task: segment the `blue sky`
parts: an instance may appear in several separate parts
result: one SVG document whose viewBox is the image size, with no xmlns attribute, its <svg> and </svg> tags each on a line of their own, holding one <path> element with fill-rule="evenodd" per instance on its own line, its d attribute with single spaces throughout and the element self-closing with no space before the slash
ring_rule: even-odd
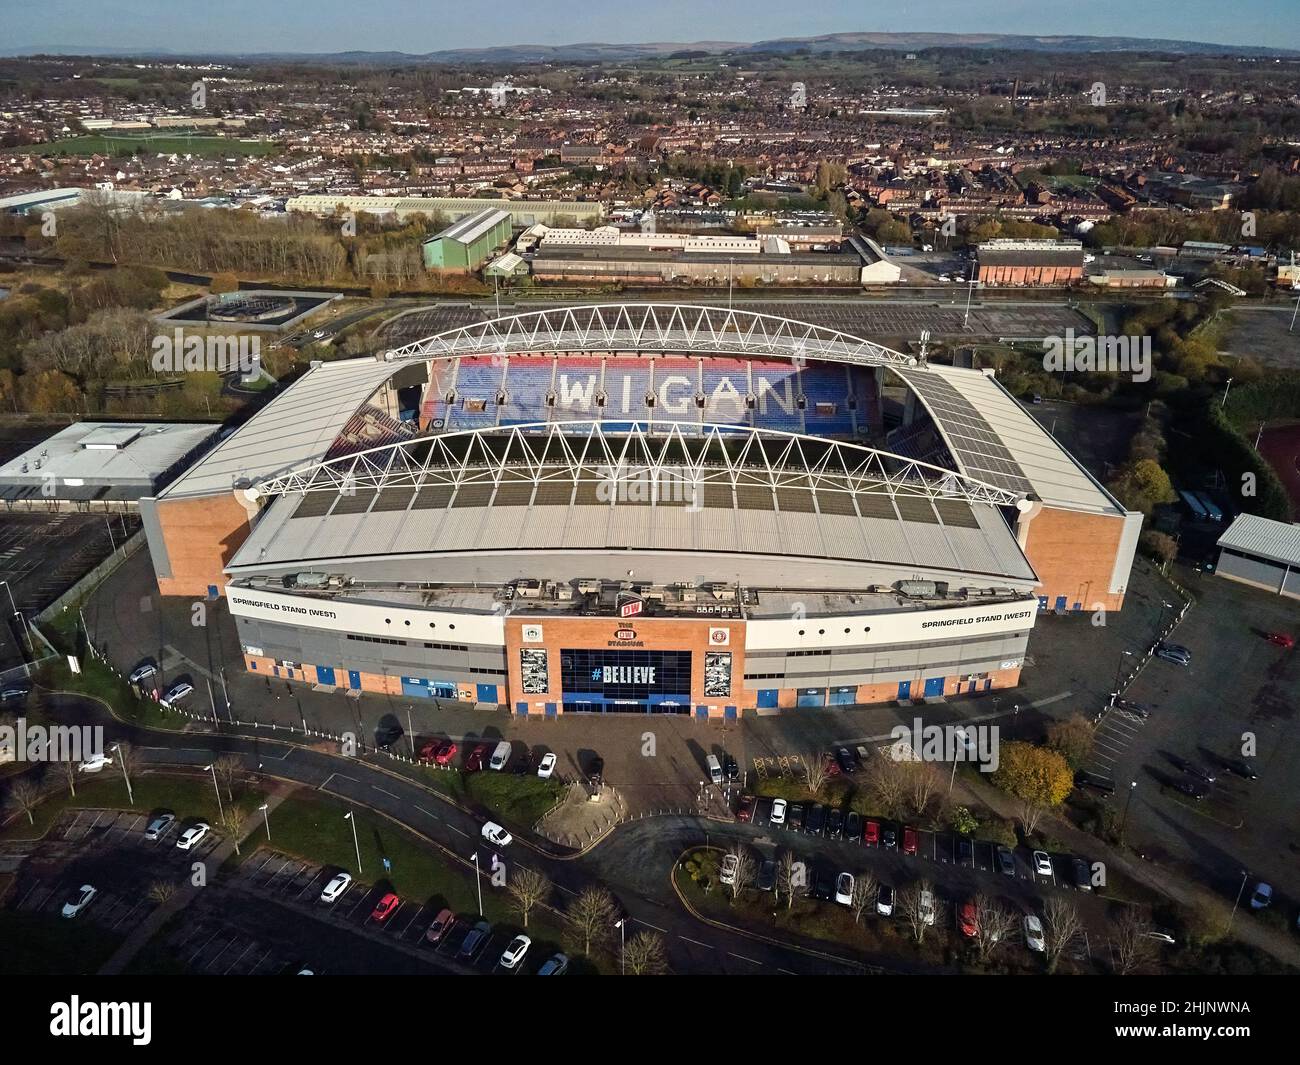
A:
<svg viewBox="0 0 1300 1065">
<path fill-rule="evenodd" d="M 1133 36 L 1300 48 L 1300 21 L 1295 0 L 1158 0 L 1144 4 L 1129 0 L 920 0 L 898 5 L 876 5 L 857 0 L 819 0 L 813 5 L 781 0 L 515 0 L 219 0 L 0 0 L 1 52 L 40 45 L 190 51 L 332 51 L 355 50 L 420 52 L 506 44 L 723 40 L 744 41 L 851 31 L 932 31 Z"/>
</svg>

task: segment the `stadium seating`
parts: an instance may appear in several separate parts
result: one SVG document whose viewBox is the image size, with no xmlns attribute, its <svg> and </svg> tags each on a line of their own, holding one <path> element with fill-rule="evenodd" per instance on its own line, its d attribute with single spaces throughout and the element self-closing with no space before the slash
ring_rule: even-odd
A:
<svg viewBox="0 0 1300 1065">
<path fill-rule="evenodd" d="M 797 367 L 788 362 L 752 360 L 750 367 L 751 388 L 757 400 L 749 423 L 760 427 L 795 433 L 804 433 L 803 412 L 798 409 L 797 400 L 800 393 L 799 372 Z"/>
<path fill-rule="evenodd" d="M 804 418 L 807 433 L 815 435 L 847 436 L 853 434 L 855 429 L 853 414 L 848 405 L 851 385 L 847 366 L 831 364 L 809 364 L 803 368 L 799 379 L 806 402 Z"/>
<path fill-rule="evenodd" d="M 338 458 L 409 437 L 414 435 L 409 425 L 370 405 L 364 405 L 354 413 L 332 443 L 326 454 L 326 460 Z"/>
</svg>

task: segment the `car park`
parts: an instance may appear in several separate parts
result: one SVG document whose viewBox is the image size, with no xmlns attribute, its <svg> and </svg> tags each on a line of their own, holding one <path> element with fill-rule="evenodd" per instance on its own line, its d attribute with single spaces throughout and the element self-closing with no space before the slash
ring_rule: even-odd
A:
<svg viewBox="0 0 1300 1065">
<path fill-rule="evenodd" d="M 848 774 L 855 772 L 858 768 L 858 764 L 852 752 L 846 747 L 838 747 L 835 751 L 835 757 L 838 764 L 843 773 Z"/>
<path fill-rule="evenodd" d="M 371 919 L 379 923 L 386 921 L 400 907 L 401 901 L 397 894 L 388 892 L 379 900 L 371 914 Z"/>
<path fill-rule="evenodd" d="M 897 845 L 897 836 L 896 829 L 891 825 L 885 825 L 882 830 L 881 835 L 881 846 L 885 849 L 896 849 Z"/>
<path fill-rule="evenodd" d="M 849 811 L 845 818 L 843 833 L 843 838 L 847 841 L 857 843 L 861 841 L 862 833 L 862 819 L 860 814 L 855 811 Z"/>
<path fill-rule="evenodd" d="M 330 880 L 322 891 L 320 898 L 321 902 L 332 903 L 344 894 L 353 881 L 351 875 L 345 872 L 339 872 Z"/>
<path fill-rule="evenodd" d="M 488 744 L 482 743 L 475 746 L 467 757 L 465 767 L 465 772 L 476 772 L 482 770 L 490 749 Z"/>
<path fill-rule="evenodd" d="M 204 822 L 198 822 L 183 831 L 177 841 L 176 846 L 183 850 L 191 850 L 202 841 L 210 830 L 210 825 Z"/>
<path fill-rule="evenodd" d="M 484 944 L 491 937 L 492 925 L 486 921 L 480 921 L 467 933 L 458 950 L 457 957 L 461 959 L 471 958 Z"/>
<path fill-rule="evenodd" d="M 786 817 L 786 824 L 789 829 L 793 831 L 803 831 L 806 811 L 805 807 L 799 803 L 794 803 L 789 806 Z"/>
<path fill-rule="evenodd" d="M 1015 876 L 1015 867 L 1014 856 L 1012 850 L 1005 846 L 998 846 L 995 851 L 998 870 L 1004 875 Z"/>
<path fill-rule="evenodd" d="M 1075 775 L 1076 785 L 1081 785 L 1108 794 L 1113 794 L 1115 790 L 1114 782 L 1098 774 L 1087 771 L 1078 771 Z"/>
<path fill-rule="evenodd" d="M 1038 875 L 1051 878 L 1054 874 L 1053 865 L 1049 854 L 1045 851 L 1037 850 L 1032 854 L 1035 871 Z"/>
<path fill-rule="evenodd" d="M 879 916 L 888 917 L 893 915 L 895 899 L 895 891 L 891 885 L 883 883 L 878 886 L 876 905 L 876 911 Z"/>
<path fill-rule="evenodd" d="M 770 824 L 776 826 L 780 826 L 784 825 L 788 803 L 784 798 L 778 798 L 773 801 L 770 819 Z"/>
<path fill-rule="evenodd" d="M 740 864 L 739 857 L 734 853 L 727 853 L 723 858 L 720 869 L 719 880 L 723 885 L 735 885 L 736 875 Z"/>
<path fill-rule="evenodd" d="M 537 975 L 562 975 L 566 973 L 568 964 L 568 956 L 562 953 L 557 953 L 549 958 L 539 969 Z"/>
<path fill-rule="evenodd" d="M 905 827 L 903 831 L 903 842 L 902 849 L 904 854 L 912 855 L 916 855 L 918 850 L 918 834 L 916 829 L 911 827 Z"/>
<path fill-rule="evenodd" d="M 61 913 L 64 918 L 74 918 L 92 901 L 97 894 L 97 889 L 92 885 L 83 883 L 75 896 L 63 905 Z"/>
<path fill-rule="evenodd" d="M 835 902 L 845 905 L 851 905 L 853 900 L 854 878 L 852 874 L 847 872 L 841 872 L 836 879 Z"/>
<path fill-rule="evenodd" d="M 739 798 L 735 817 L 738 822 L 749 822 L 753 815 L 755 801 L 754 796 L 746 794 L 742 794 Z"/>
<path fill-rule="evenodd" d="M 434 944 L 438 943 L 445 937 L 447 933 L 455 924 L 455 916 L 452 910 L 448 908 L 442 908 L 424 934 L 426 942 Z"/>
<path fill-rule="evenodd" d="M 510 760 L 513 748 L 510 742 L 502 739 L 496 746 L 492 753 L 488 766 L 490 770 L 499 772 L 505 769 Z"/>
<path fill-rule="evenodd" d="M 973 865 L 973 847 L 972 842 L 968 837 L 962 836 L 958 836 L 956 842 L 956 860 L 957 864 L 966 865 Z"/>
<path fill-rule="evenodd" d="M 865 820 L 864 827 L 863 844 L 869 846 L 878 846 L 880 837 L 880 826 L 878 822 L 874 820 Z"/>
<path fill-rule="evenodd" d="M 157 674 L 157 670 L 154 664 L 150 662 L 144 662 L 135 667 L 129 675 L 129 682 L 137 685 Z"/>
<path fill-rule="evenodd" d="M 171 686 L 160 701 L 162 705 L 171 708 L 194 692 L 193 685 L 186 682 L 181 682 Z"/>
<path fill-rule="evenodd" d="M 537 769 L 537 776 L 541 779 L 550 779 L 554 772 L 558 759 L 557 755 L 552 752 L 548 752 L 542 756 Z"/>
<path fill-rule="evenodd" d="M 1091 867 L 1085 859 L 1077 857 L 1071 860 L 1071 869 L 1074 886 L 1079 890 L 1088 891 L 1092 890 L 1091 875 Z"/>
<path fill-rule="evenodd" d="M 514 937 L 502 953 L 499 964 L 505 969 L 515 969 L 521 964 L 531 945 L 531 939 L 526 935 L 521 934 Z"/>
<path fill-rule="evenodd" d="M 835 876 L 827 869 L 818 867 L 813 876 L 813 886 L 812 893 L 814 898 L 824 901 L 830 901 L 833 897 L 835 889 Z"/>
<path fill-rule="evenodd" d="M 113 765 L 113 759 L 101 752 L 90 757 L 81 762 L 79 766 L 79 771 L 83 773 L 93 773 L 98 772 L 107 766 Z"/>
<path fill-rule="evenodd" d="M 1026 945 L 1031 951 L 1041 953 L 1046 952 L 1046 945 L 1043 924 L 1037 915 L 1030 914 L 1025 916 L 1023 922 L 1023 932 Z"/>
<path fill-rule="evenodd" d="M 481 833 L 483 838 L 494 846 L 501 847 L 508 846 L 512 841 L 512 835 L 501 826 L 493 822 L 487 822 L 482 827 Z"/>
<path fill-rule="evenodd" d="M 840 839 L 842 835 L 843 825 L 843 812 L 837 808 L 831 808 L 827 814 L 826 825 L 826 834 L 829 839 Z"/>
<path fill-rule="evenodd" d="M 756 880 L 756 885 L 759 890 L 770 891 L 775 890 L 777 867 L 775 861 L 768 859 L 761 863 Z"/>
<path fill-rule="evenodd" d="M 157 841 L 167 832 L 176 819 L 175 814 L 168 812 L 159 814 L 149 822 L 145 830 L 144 836 L 147 841 Z"/>
<path fill-rule="evenodd" d="M 1268 883 L 1260 882 L 1256 886 L 1250 898 L 1250 908 L 1253 910 L 1261 910 L 1270 906 L 1273 899 L 1273 888 Z"/>
<path fill-rule="evenodd" d="M 1118 696 L 1114 700 L 1113 705 L 1117 708 L 1125 711 L 1146 720 L 1150 715 L 1150 709 L 1144 704 Z"/>
<path fill-rule="evenodd" d="M 920 891 L 917 911 L 920 922 L 926 926 L 934 926 L 936 919 L 936 903 L 934 894 L 931 890 L 925 889 Z"/>
<path fill-rule="evenodd" d="M 808 833 L 814 835 L 821 835 L 824 827 L 826 811 L 826 807 L 820 804 L 813 804 L 808 807 L 805 822 L 805 828 Z"/>
</svg>

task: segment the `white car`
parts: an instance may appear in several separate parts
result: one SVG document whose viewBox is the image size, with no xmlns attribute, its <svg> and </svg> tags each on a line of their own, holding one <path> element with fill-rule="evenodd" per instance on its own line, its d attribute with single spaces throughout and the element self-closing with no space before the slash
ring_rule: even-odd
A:
<svg viewBox="0 0 1300 1065">
<path fill-rule="evenodd" d="M 113 759 L 105 754 L 101 753 L 92 756 L 81 763 L 79 767 L 80 771 L 84 773 L 93 773 L 101 771 L 104 767 L 113 765 Z"/>
<path fill-rule="evenodd" d="M 854 886 L 855 882 L 852 873 L 842 872 L 837 876 L 835 894 L 835 902 L 845 905 L 852 905 Z"/>
<path fill-rule="evenodd" d="M 724 856 L 721 867 L 719 880 L 723 885 L 731 885 L 735 883 L 736 876 L 739 866 L 739 859 L 737 854 L 729 853 Z"/>
<path fill-rule="evenodd" d="M 503 968 L 514 969 L 520 964 L 527 953 L 532 941 L 528 936 L 522 934 L 516 936 L 507 947 L 501 956 L 500 964 Z"/>
<path fill-rule="evenodd" d="M 935 925 L 936 911 L 934 893 L 928 890 L 921 890 L 918 902 L 918 910 L 921 922 L 926 926 L 931 926 Z"/>
<path fill-rule="evenodd" d="M 1041 876 L 1048 877 L 1052 877 L 1054 873 L 1050 856 L 1046 851 L 1036 850 L 1032 856 L 1036 873 Z"/>
<path fill-rule="evenodd" d="M 157 841 L 167 832 L 176 819 L 173 813 L 164 813 L 152 820 L 147 826 L 144 834 L 146 840 Z"/>
<path fill-rule="evenodd" d="M 169 708 L 192 693 L 194 689 L 192 685 L 186 682 L 181 682 L 171 687 L 160 701 L 161 704 Z"/>
<path fill-rule="evenodd" d="M 887 884 L 881 884 L 878 889 L 876 911 L 879 916 L 888 917 L 892 916 L 894 905 L 894 890 L 892 886 Z"/>
<path fill-rule="evenodd" d="M 548 752 L 540 760 L 537 771 L 537 776 L 541 779 L 548 779 L 552 776 L 558 760 L 556 754 L 552 752 Z"/>
<path fill-rule="evenodd" d="M 1041 953 L 1045 952 L 1046 948 L 1043 925 L 1038 915 L 1031 914 L 1024 917 L 1023 926 L 1024 939 L 1027 946 L 1031 951 Z"/>
<path fill-rule="evenodd" d="M 179 849 L 186 850 L 192 849 L 205 838 L 210 829 L 210 825 L 204 822 L 200 822 L 186 829 L 179 837 L 176 845 Z"/>
<path fill-rule="evenodd" d="M 132 684 L 138 684 L 146 679 L 155 675 L 157 671 L 155 666 L 150 663 L 143 663 L 135 668 L 129 675 L 129 679 Z"/>
<path fill-rule="evenodd" d="M 770 820 L 770 825 L 782 826 L 785 824 L 787 808 L 787 800 L 780 798 L 776 798 L 773 802 Z"/>
<path fill-rule="evenodd" d="M 63 905 L 61 913 L 64 918 L 72 918 L 78 915 L 93 899 L 97 893 L 97 889 L 89 884 L 83 884 L 80 889 L 77 896 Z"/>
<path fill-rule="evenodd" d="M 352 877 L 344 871 L 335 875 L 322 891 L 320 898 L 322 902 L 333 903 L 345 892 L 352 882 Z"/>
<path fill-rule="evenodd" d="M 501 826 L 495 823 L 489 822 L 482 825 L 482 837 L 494 846 L 503 847 L 507 846 L 512 842 L 513 836 Z"/>
</svg>

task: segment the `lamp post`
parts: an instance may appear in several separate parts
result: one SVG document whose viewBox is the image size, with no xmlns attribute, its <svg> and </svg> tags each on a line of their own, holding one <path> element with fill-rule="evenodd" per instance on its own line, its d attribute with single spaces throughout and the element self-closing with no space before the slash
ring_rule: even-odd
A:
<svg viewBox="0 0 1300 1065">
<path fill-rule="evenodd" d="M 1119 695 L 1120 679 L 1124 664 L 1124 657 L 1132 657 L 1134 653 L 1128 650 L 1122 650 L 1120 654 L 1117 664 L 1115 679 L 1111 696 L 1109 706 L 1113 707 L 1116 699 Z"/>
<path fill-rule="evenodd" d="M 118 755 L 118 759 L 121 766 L 128 793 L 130 804 L 134 806 L 133 789 L 129 777 L 125 760 L 121 755 L 120 744 L 114 743 L 111 749 Z"/>
<path fill-rule="evenodd" d="M 350 809 L 345 815 L 345 820 L 351 822 L 355 850 L 357 862 L 358 876 L 362 871 L 362 866 L 356 829 L 356 823 L 353 813 Z"/>
<path fill-rule="evenodd" d="M 953 764 L 950 778 L 949 795 L 951 795 L 955 781 L 955 774 L 958 762 L 957 752 L 954 750 Z M 954 735 L 961 738 L 962 744 L 962 750 L 965 751 L 965 742 L 966 733 L 963 728 L 955 728 Z"/>
<path fill-rule="evenodd" d="M 973 260 L 970 269 L 970 276 L 968 280 L 968 289 L 965 312 L 963 323 L 963 330 L 968 328 L 969 317 L 971 304 L 971 298 L 976 281 L 975 276 L 975 264 Z"/>
<path fill-rule="evenodd" d="M 264 814 L 264 822 L 269 843 L 271 840 L 271 832 L 269 824 L 269 804 L 261 804 L 258 809 Z"/>
<path fill-rule="evenodd" d="M 481 886 L 481 876 L 477 851 L 470 857 L 475 865 L 476 874 L 475 875 L 475 880 L 478 896 L 478 906 L 479 916 L 483 917 L 483 912 Z"/>
<path fill-rule="evenodd" d="M 1122 846 L 1124 842 L 1127 819 L 1133 796 L 1137 786 L 1137 781 L 1131 781 L 1127 800 L 1126 801 L 1119 831 L 1119 841 Z"/>
<path fill-rule="evenodd" d="M 219 811 L 219 818 L 224 819 L 224 812 L 218 784 L 215 774 L 215 762 L 203 768 L 211 773 Z"/>
<path fill-rule="evenodd" d="M 626 975 L 625 935 L 625 924 L 626 918 L 618 920 L 615 925 L 620 931 L 620 945 L 621 975 Z"/>
<path fill-rule="evenodd" d="M 1226 400 L 1228 397 L 1229 391 L 1234 379 L 1229 377 L 1225 385 L 1225 390 L 1221 402 L 1221 408 L 1226 405 Z"/>
<path fill-rule="evenodd" d="M 1237 909 L 1249 874 L 1247 870 L 1242 870 L 1241 875 L 1242 877 L 1238 892 L 1225 930 L 1225 935 L 1230 929 Z"/>
</svg>

